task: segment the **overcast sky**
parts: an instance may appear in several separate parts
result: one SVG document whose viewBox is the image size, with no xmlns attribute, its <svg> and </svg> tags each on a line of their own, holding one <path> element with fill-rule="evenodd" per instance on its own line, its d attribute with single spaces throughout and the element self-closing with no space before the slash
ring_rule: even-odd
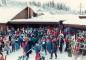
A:
<svg viewBox="0 0 86 60">
<path fill-rule="evenodd" d="M 72 8 L 70 9 L 77 10 L 79 11 L 80 7 L 80 2 L 82 6 L 82 10 L 85 10 L 86 8 L 86 0 L 35 0 L 34 1 L 38 1 L 42 3 L 45 3 L 49 1 L 53 1 L 57 2 L 64 3 L 68 6 Z M 21 2 L 29 1 L 33 1 L 33 0 L 15 0 Z"/>
</svg>

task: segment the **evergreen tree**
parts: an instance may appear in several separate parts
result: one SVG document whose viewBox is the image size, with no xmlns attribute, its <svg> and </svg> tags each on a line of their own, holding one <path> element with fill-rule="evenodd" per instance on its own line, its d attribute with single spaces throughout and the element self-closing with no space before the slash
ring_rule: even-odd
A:
<svg viewBox="0 0 86 60">
<path fill-rule="evenodd" d="M 1 0 L 1 6 L 6 6 L 7 5 L 7 1 L 5 0 Z"/>
</svg>

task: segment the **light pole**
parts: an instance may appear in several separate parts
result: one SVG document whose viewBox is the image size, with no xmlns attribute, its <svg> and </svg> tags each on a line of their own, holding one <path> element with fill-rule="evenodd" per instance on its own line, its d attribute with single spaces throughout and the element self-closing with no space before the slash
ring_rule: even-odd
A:
<svg viewBox="0 0 86 60">
<path fill-rule="evenodd" d="M 82 15 L 82 4 L 80 2 L 80 15 Z"/>
</svg>

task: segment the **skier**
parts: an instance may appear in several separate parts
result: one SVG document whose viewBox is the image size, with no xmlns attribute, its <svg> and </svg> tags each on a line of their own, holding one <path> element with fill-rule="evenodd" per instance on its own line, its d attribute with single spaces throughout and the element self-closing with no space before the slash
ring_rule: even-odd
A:
<svg viewBox="0 0 86 60">
<path fill-rule="evenodd" d="M 42 48 L 45 52 L 45 54 L 47 54 L 46 51 L 46 42 L 45 37 L 42 41 Z"/>
<path fill-rule="evenodd" d="M 25 37 L 24 39 L 25 41 L 24 52 L 26 56 L 26 60 L 28 60 L 29 56 L 30 53 L 31 55 L 32 50 L 31 49 L 33 45 L 31 44 L 33 44 L 32 41 L 30 41 L 28 37 Z"/>
<path fill-rule="evenodd" d="M 34 49 L 36 53 L 36 55 L 35 60 L 40 60 L 40 55 L 41 45 L 40 47 L 39 43 L 36 43 L 35 47 L 34 48 Z"/>
<path fill-rule="evenodd" d="M 57 44 L 56 39 L 55 37 L 52 41 L 51 46 L 51 58 L 50 59 L 54 58 L 53 57 L 53 54 L 55 54 L 55 59 L 57 59 Z"/>
<path fill-rule="evenodd" d="M 40 54 L 40 60 L 45 60 L 46 54 L 44 50 L 45 49 L 41 49 Z"/>
</svg>

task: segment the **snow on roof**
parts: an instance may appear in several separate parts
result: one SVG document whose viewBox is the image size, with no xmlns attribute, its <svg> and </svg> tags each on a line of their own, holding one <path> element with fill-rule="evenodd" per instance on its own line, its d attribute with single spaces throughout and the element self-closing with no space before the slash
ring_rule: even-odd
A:
<svg viewBox="0 0 86 60">
<path fill-rule="evenodd" d="M 38 18 L 26 19 L 20 19 L 12 20 L 9 22 L 59 22 L 60 20 L 53 18 L 55 19 L 51 18 L 46 18 L 46 15 L 44 19 L 43 17 Z"/>
<path fill-rule="evenodd" d="M 6 23 L 10 20 L 5 19 L 0 19 L 0 23 Z"/>
<path fill-rule="evenodd" d="M 70 17 L 66 18 L 66 20 L 62 23 L 66 24 L 70 24 L 79 25 L 86 25 L 86 19 L 80 19 L 78 15 L 77 14 L 74 18 L 73 15 L 70 19 Z"/>
<path fill-rule="evenodd" d="M 58 22 L 62 20 L 65 21 L 62 23 L 67 24 L 73 24 L 82 25 L 86 25 L 86 19 L 79 19 L 79 16 L 78 15 L 68 14 L 51 14 L 48 12 L 42 12 L 45 14 L 37 17 L 35 17 L 31 19 L 19 19 L 10 21 L 12 18 L 25 8 L 27 7 L 20 7 L 22 8 L 18 7 L 0 7 L 0 23 L 7 23 L 8 21 L 13 22 Z M 30 7 L 33 11 L 38 12 L 39 9 L 41 9 L 33 6 L 27 6 Z"/>
<path fill-rule="evenodd" d="M 0 7 L 0 23 L 7 23 L 9 21 L 20 12 L 24 9 L 24 8 L 29 7 L 35 12 L 40 13 L 42 11 L 39 12 L 40 9 L 42 9 L 35 6 L 24 6 L 22 7 Z M 3 20 L 4 20 L 4 21 L 3 22 Z"/>
<path fill-rule="evenodd" d="M 69 16 L 72 18 L 74 16 L 70 15 L 66 15 L 67 14 L 63 15 L 52 15 L 47 12 L 46 13 L 46 14 L 41 16 L 35 17 L 34 17 L 31 19 L 20 19 L 10 21 L 12 22 L 56 22 L 68 20 L 66 19 L 69 18 Z"/>
<path fill-rule="evenodd" d="M 22 8 L 18 7 L 0 7 L 0 23 L 5 23 L 9 21 L 21 11 L 26 7 L 20 7 Z"/>
<path fill-rule="evenodd" d="M 52 13 L 52 15 L 48 13 L 47 13 L 43 16 L 44 15 L 37 17 L 43 19 L 44 18 L 45 19 L 49 19 L 61 21 L 65 21 L 69 20 L 72 21 L 76 19 L 78 19 L 78 15 L 68 14 L 55 14 L 53 15 Z"/>
<path fill-rule="evenodd" d="M 58 17 L 50 14 L 46 14 L 41 16 L 30 18 L 32 19 L 18 19 L 10 21 L 11 22 L 57 22 L 61 21 L 57 18 Z"/>
<path fill-rule="evenodd" d="M 9 21 L 11 22 L 55 22 L 55 21 L 58 22 L 58 20 L 56 21 L 55 19 L 54 21 L 52 20 L 48 19 L 50 20 L 46 19 L 48 20 L 42 19 L 21 19 L 17 20 Z"/>
<path fill-rule="evenodd" d="M 62 22 L 65 24 L 76 25 L 86 25 L 86 20 L 75 20 L 73 21 L 68 21 Z"/>
</svg>

